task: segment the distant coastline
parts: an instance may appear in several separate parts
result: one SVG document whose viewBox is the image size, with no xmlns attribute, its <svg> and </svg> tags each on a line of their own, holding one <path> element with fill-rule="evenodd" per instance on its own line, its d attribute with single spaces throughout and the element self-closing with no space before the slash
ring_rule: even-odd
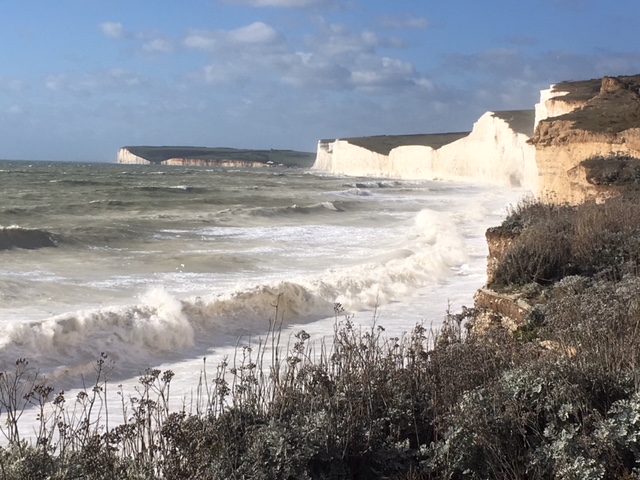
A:
<svg viewBox="0 0 640 480">
<path fill-rule="evenodd" d="M 168 146 L 125 146 L 119 150 L 116 163 L 131 164 L 209 166 L 244 167 L 257 167 L 280 166 L 294 168 L 309 168 L 313 165 L 316 156 L 315 152 L 305 152 L 290 150 L 262 150 L 240 149 L 220 147 Z"/>
</svg>

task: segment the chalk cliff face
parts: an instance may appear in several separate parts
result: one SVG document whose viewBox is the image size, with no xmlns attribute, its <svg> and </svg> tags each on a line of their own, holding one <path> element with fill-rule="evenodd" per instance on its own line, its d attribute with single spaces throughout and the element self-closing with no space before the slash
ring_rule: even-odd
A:
<svg viewBox="0 0 640 480">
<path fill-rule="evenodd" d="M 614 158 L 622 156 L 640 159 L 640 76 L 610 78 L 581 82 L 566 82 L 541 92 L 541 102 L 536 107 L 537 116 L 536 121 L 537 127 L 532 142 L 536 148 L 536 162 L 539 173 L 539 194 L 561 203 L 579 203 L 591 198 L 602 199 L 616 194 L 614 189 L 590 183 L 588 172 L 584 165 L 585 160 L 597 157 Z"/>
<path fill-rule="evenodd" d="M 533 130 L 534 111 L 515 111 L 511 112 L 487 112 L 475 123 L 472 132 L 467 136 L 437 148 L 421 145 L 411 145 L 396 147 L 386 155 L 354 145 L 345 140 L 321 141 L 318 146 L 317 159 L 312 169 L 345 175 L 386 177 L 402 179 L 435 179 L 461 181 L 471 180 L 501 185 L 523 187 L 533 190 L 537 188 L 537 172 L 534 147 L 527 143 Z"/>
<path fill-rule="evenodd" d="M 142 164 L 147 165 L 151 163 L 149 161 L 132 153 L 126 148 L 120 148 L 118 152 L 117 163 L 128 164 Z"/>
</svg>

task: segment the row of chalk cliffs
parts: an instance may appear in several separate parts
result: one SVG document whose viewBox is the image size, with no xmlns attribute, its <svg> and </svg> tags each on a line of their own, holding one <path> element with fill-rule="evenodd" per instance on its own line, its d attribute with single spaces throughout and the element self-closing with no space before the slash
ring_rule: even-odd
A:
<svg viewBox="0 0 640 480">
<path fill-rule="evenodd" d="M 605 197 L 609 194 L 605 185 L 591 182 L 584 162 L 593 158 L 640 158 L 640 75 L 601 78 L 593 80 L 563 82 L 541 91 L 540 100 L 533 110 L 487 112 L 478 119 L 471 132 L 440 134 L 364 137 L 320 141 L 312 169 L 342 175 L 384 177 L 399 179 L 416 179 L 484 182 L 511 187 L 520 187 L 543 196 L 551 196 L 561 203 L 578 203 L 590 198 Z M 153 163 L 135 154 L 132 147 L 123 147 L 118 154 L 118 163 Z M 215 163 L 224 166 L 264 166 L 274 162 L 246 161 L 235 159 L 226 161 L 217 159 Z M 173 158 L 161 162 L 176 165 L 199 165 L 205 160 Z"/>
<path fill-rule="evenodd" d="M 590 198 L 609 195 L 606 185 L 594 184 L 590 179 L 584 161 L 594 158 L 640 158 L 640 75 L 615 77 L 575 82 L 563 82 L 541 91 L 540 101 L 533 110 L 487 112 L 475 123 L 471 132 L 465 135 L 450 134 L 448 139 L 441 135 L 415 136 L 421 141 L 419 145 L 402 145 L 391 148 L 388 152 L 368 146 L 360 139 L 343 139 L 320 142 L 314 169 L 329 171 L 336 174 L 389 177 L 404 179 L 433 179 L 463 181 L 471 179 L 499 185 L 524 188 L 543 196 L 551 196 L 560 203 L 578 203 Z M 378 137 L 378 143 L 383 147 L 385 137 Z M 370 137 L 370 144 L 375 146 L 375 137 Z"/>
<path fill-rule="evenodd" d="M 640 190 L 640 74 L 557 84 L 541 92 L 540 101 L 533 110 L 487 112 L 475 123 L 471 132 L 419 135 L 364 137 L 320 141 L 312 169 L 342 175 L 384 177 L 399 179 L 421 179 L 484 182 L 509 187 L 520 187 L 553 202 L 575 204 L 591 199 L 598 201 L 625 193 L 619 189 L 622 178 L 636 195 Z M 477 319 L 496 319 L 511 328 L 522 325 L 531 307 L 517 292 L 507 295 L 484 287 L 475 294 L 474 303 Z M 487 232 L 489 277 L 508 250 L 511 239 L 490 228 Z M 121 163 L 151 163 L 123 148 L 118 156 Z M 169 164 L 198 164 L 174 159 Z M 249 166 L 264 166 L 264 162 L 255 163 Z M 594 174 L 594 163 L 599 170 Z"/>
</svg>

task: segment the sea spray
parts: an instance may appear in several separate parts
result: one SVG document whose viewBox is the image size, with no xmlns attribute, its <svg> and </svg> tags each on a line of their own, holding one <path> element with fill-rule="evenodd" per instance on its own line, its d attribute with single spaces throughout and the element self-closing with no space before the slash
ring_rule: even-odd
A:
<svg viewBox="0 0 640 480">
<path fill-rule="evenodd" d="M 204 356 L 211 366 L 234 353 L 234 348 L 264 335 L 276 317 L 283 327 L 283 339 L 303 328 L 320 342 L 334 330 L 334 305 L 340 302 L 356 322 L 365 324 L 376 317 L 392 336 L 409 330 L 419 321 L 438 326 L 448 306 L 470 305 L 474 291 L 484 283 L 487 251 L 484 230 L 500 222 L 506 206 L 521 197 L 522 191 L 452 183 L 335 178 L 282 169 L 279 177 L 254 171 L 147 166 L 57 164 L 42 166 L 35 164 L 27 169 L 1 165 L 6 182 L 0 197 L 0 223 L 51 232 L 64 240 L 55 248 L 5 250 L 0 252 L 0 318 L 3 334 L 0 344 L 0 361 L 6 366 L 23 357 L 55 381 L 57 388 L 78 387 L 91 376 L 97 358 L 104 351 L 112 363 L 111 377 L 131 390 L 138 375 L 150 366 L 176 371 L 172 393 L 178 401 L 195 389 Z"/>
</svg>

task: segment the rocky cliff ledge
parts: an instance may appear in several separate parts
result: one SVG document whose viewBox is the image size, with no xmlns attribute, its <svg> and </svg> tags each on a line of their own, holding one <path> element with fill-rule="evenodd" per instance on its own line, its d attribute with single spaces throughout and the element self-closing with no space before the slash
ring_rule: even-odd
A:
<svg viewBox="0 0 640 480">
<path fill-rule="evenodd" d="M 616 194 L 621 175 L 625 177 L 624 184 L 637 183 L 640 175 L 628 176 L 629 172 L 640 170 L 640 75 L 634 76 L 608 77 L 601 79 L 576 82 L 563 82 L 541 93 L 541 102 L 535 107 L 538 114 L 536 131 L 530 142 L 536 147 L 536 162 L 539 173 L 539 194 L 553 198 L 558 203 L 579 203 L 591 198 L 599 200 Z M 597 174 L 604 169 L 608 171 L 606 179 Z"/>
<path fill-rule="evenodd" d="M 533 110 L 487 112 L 475 123 L 470 133 L 460 133 L 388 137 L 367 137 L 320 141 L 313 169 L 344 175 L 385 177 L 405 179 L 433 179 L 460 181 L 472 180 L 507 186 L 522 187 L 536 191 L 538 174 L 535 162 L 535 149 L 528 141 L 532 135 L 535 117 Z"/>
</svg>

